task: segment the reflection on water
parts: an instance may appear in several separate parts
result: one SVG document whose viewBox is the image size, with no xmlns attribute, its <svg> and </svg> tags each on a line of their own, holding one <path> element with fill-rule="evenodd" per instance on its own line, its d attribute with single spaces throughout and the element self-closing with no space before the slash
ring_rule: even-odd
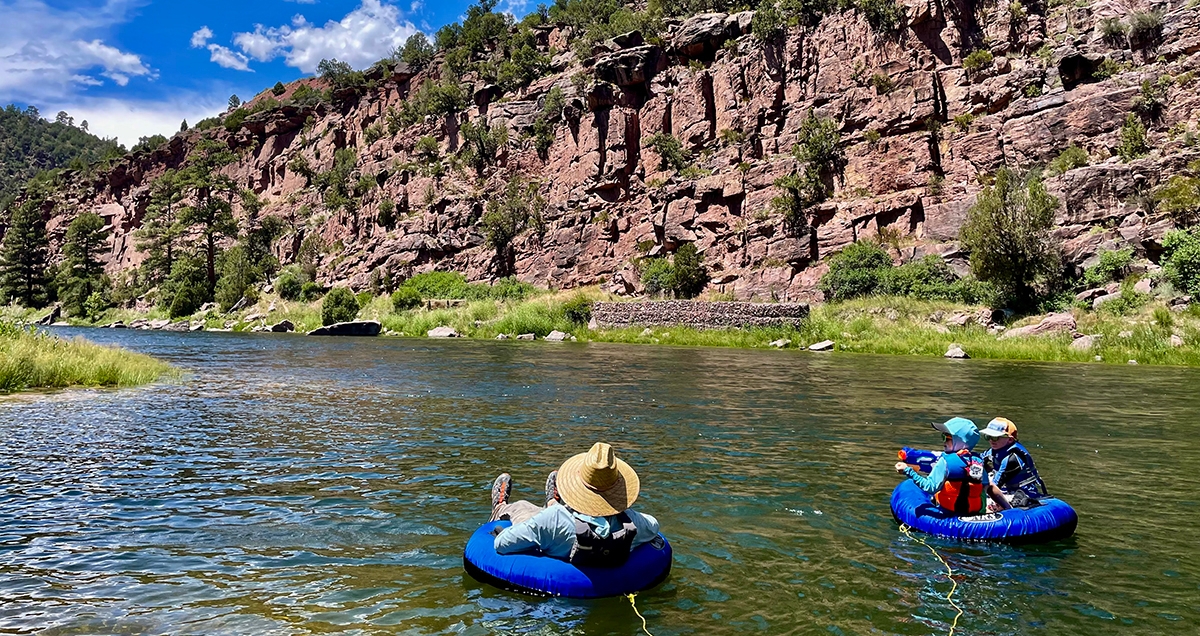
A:
<svg viewBox="0 0 1200 636">
<path fill-rule="evenodd" d="M 460 553 L 470 532 L 486 518 L 489 482 L 502 469 L 514 474 L 516 496 L 538 497 L 546 473 L 599 438 L 612 442 L 643 478 L 640 508 L 657 516 L 676 549 L 675 569 L 667 584 L 636 599 L 654 634 L 943 634 L 953 617 L 942 567 L 926 548 L 900 535 L 887 508 L 897 447 L 937 443 L 928 421 L 960 413 L 982 422 L 1001 413 L 1017 422 L 1051 489 L 1075 505 L 1082 518 L 1077 536 L 1062 543 L 1022 548 L 931 541 L 959 573 L 960 633 L 1149 634 L 1185 631 L 1200 620 L 1200 562 L 1191 532 L 1198 514 L 1200 443 L 1194 433 L 1200 374 L 1192 370 L 992 363 L 796 353 L 536 343 L 450 342 L 90 331 L 85 335 L 167 358 L 190 373 L 177 383 L 120 391 L 71 391 L 0 399 L 0 610 L 0 631 L 53 634 L 374 633 L 433 634 L 640 634 L 640 624 L 626 600 L 532 600 L 483 586 L 463 574 Z"/>
</svg>

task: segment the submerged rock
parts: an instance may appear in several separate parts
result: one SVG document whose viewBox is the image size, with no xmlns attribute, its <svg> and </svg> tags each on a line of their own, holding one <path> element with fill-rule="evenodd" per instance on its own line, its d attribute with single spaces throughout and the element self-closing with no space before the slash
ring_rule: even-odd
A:
<svg viewBox="0 0 1200 636">
<path fill-rule="evenodd" d="M 371 337 L 378 336 L 382 330 L 382 324 L 376 321 L 353 321 L 351 322 L 337 323 L 316 329 L 308 333 L 309 336 L 342 336 Z"/>
</svg>

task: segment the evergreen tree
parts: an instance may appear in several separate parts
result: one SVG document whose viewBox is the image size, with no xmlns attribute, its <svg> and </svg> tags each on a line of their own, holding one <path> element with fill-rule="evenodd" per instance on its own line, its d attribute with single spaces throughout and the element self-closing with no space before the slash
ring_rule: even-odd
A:
<svg viewBox="0 0 1200 636">
<path fill-rule="evenodd" d="M 34 199 L 25 202 L 13 211 L 9 227 L 4 237 L 3 250 L 0 254 L 0 296 L 28 307 L 39 308 L 45 305 L 48 299 L 48 281 L 46 273 L 49 247 L 41 200 Z"/>
<path fill-rule="evenodd" d="M 63 250 L 65 259 L 60 274 L 60 296 L 70 314 L 76 316 L 89 314 L 87 305 L 94 294 L 103 290 L 102 282 L 104 271 L 101 255 L 107 247 L 109 232 L 102 217 L 93 213 L 85 213 L 80 215 L 70 224 Z"/>
<path fill-rule="evenodd" d="M 218 172 L 220 168 L 233 162 L 237 159 L 224 143 L 209 138 L 199 143 L 184 172 L 185 191 L 193 195 L 194 204 L 180 210 L 179 221 L 184 228 L 198 230 L 203 240 L 201 248 L 204 254 L 210 298 L 217 282 L 216 261 L 219 241 L 224 238 L 235 236 L 237 232 L 237 224 L 232 213 L 232 198 L 237 191 L 234 181 L 229 177 Z"/>
<path fill-rule="evenodd" d="M 146 251 L 149 255 L 143 266 L 147 273 L 150 281 L 157 284 L 166 279 L 172 270 L 177 251 L 176 246 L 180 237 L 181 229 L 178 217 L 182 201 L 184 197 L 186 184 L 181 174 L 173 170 L 169 170 L 151 183 L 150 200 L 141 228 L 135 232 L 136 246 L 139 250 Z"/>
</svg>

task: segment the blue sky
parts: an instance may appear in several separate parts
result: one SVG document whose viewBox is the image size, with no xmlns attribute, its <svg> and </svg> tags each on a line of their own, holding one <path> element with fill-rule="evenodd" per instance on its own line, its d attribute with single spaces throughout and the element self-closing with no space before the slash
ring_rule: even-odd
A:
<svg viewBox="0 0 1200 636">
<path fill-rule="evenodd" d="M 0 0 L 0 104 L 36 105 L 45 118 L 65 109 L 77 123 L 86 119 L 92 132 L 132 145 L 142 135 L 174 133 L 185 118 L 191 123 L 224 110 L 231 93 L 246 99 L 272 84 L 312 74 L 321 58 L 336 57 L 363 69 L 419 30 L 431 36 L 441 25 L 459 20 L 471 0 Z M 521 0 L 502 0 L 496 9 L 522 16 L 536 4 Z"/>
</svg>

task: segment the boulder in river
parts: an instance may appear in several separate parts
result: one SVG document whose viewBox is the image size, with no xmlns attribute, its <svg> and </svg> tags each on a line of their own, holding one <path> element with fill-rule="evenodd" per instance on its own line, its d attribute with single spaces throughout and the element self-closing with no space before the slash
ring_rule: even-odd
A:
<svg viewBox="0 0 1200 636">
<path fill-rule="evenodd" d="M 286 333 L 295 331 L 295 325 L 289 320 L 285 319 L 270 327 L 271 332 L 278 333 Z"/>
<path fill-rule="evenodd" d="M 337 323 L 316 329 L 308 333 L 309 336 L 347 336 L 370 337 L 378 336 L 382 329 L 381 323 L 374 321 L 352 321 L 350 322 Z"/>
<path fill-rule="evenodd" d="M 427 336 L 431 338 L 456 338 L 461 337 L 454 328 L 447 326 L 442 326 L 428 331 Z"/>
<path fill-rule="evenodd" d="M 176 332 L 188 332 L 191 328 L 190 322 L 186 321 L 178 321 L 180 322 L 170 323 L 162 328 L 163 331 Z"/>
</svg>

